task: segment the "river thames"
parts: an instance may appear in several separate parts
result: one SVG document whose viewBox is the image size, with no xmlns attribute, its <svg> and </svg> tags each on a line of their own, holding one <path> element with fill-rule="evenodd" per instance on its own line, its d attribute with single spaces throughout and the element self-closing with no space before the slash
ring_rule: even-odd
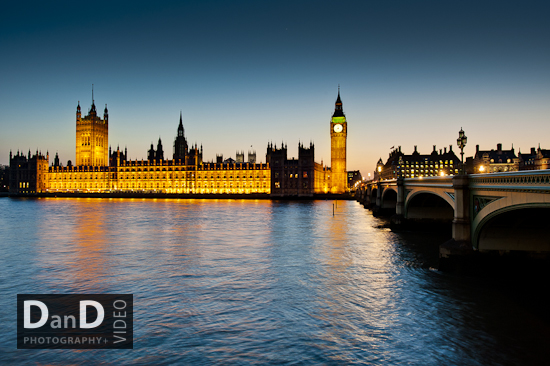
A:
<svg viewBox="0 0 550 366">
<path fill-rule="evenodd" d="M 79 364 L 123 365 L 216 364 L 293 364 L 307 365 L 356 364 L 393 365 L 509 365 L 544 364 L 550 355 L 550 327 L 547 311 L 535 290 L 495 279 L 445 273 L 437 270 L 437 246 L 447 239 L 446 235 L 429 232 L 393 232 L 355 201 L 338 201 L 333 217 L 333 201 L 94 199 L 22 199 L 0 198 L 0 326 L 0 363 L 11 365 Z M 16 345 L 16 294 L 134 294 L 134 350 L 17 350 Z"/>
</svg>

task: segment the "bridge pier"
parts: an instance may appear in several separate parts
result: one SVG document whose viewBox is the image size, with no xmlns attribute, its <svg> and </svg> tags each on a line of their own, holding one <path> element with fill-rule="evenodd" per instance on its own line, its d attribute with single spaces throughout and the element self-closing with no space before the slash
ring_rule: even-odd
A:
<svg viewBox="0 0 550 366">
<path fill-rule="evenodd" d="M 356 197 L 357 201 L 361 204 L 366 208 L 368 208 L 367 201 L 368 197 L 368 191 L 369 187 L 363 186 L 356 191 Z"/>
<path fill-rule="evenodd" d="M 368 185 L 365 193 L 364 206 L 366 208 L 370 208 L 372 203 L 371 201 L 372 189 L 372 185 Z"/>
<path fill-rule="evenodd" d="M 405 220 L 405 197 L 404 178 L 397 178 L 397 194 L 396 209 L 396 213 L 391 218 L 391 224 L 394 226 L 400 226 L 404 224 Z"/>
<path fill-rule="evenodd" d="M 440 269 L 449 269 L 455 266 L 455 262 L 460 261 L 469 260 L 473 252 L 471 240 L 470 200 L 469 183 L 469 176 L 465 175 L 459 175 L 452 178 L 455 199 L 454 216 L 452 223 L 452 239 L 441 245 L 439 250 L 440 264 Z"/>
<path fill-rule="evenodd" d="M 370 203 L 370 208 L 373 214 L 373 216 L 380 216 L 382 209 L 382 196 L 383 190 L 382 186 L 379 181 L 377 184 L 376 196 L 375 201 Z"/>
</svg>

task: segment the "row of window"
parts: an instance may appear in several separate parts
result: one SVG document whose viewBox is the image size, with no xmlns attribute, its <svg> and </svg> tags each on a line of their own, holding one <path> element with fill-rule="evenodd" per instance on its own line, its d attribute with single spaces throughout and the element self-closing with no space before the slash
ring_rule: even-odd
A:
<svg viewBox="0 0 550 366">
<path fill-rule="evenodd" d="M 261 183 L 258 182 L 254 183 L 249 183 L 238 184 L 228 183 L 209 183 L 199 184 L 189 183 L 191 184 L 182 183 L 180 186 L 177 182 L 173 185 L 176 188 L 182 187 L 183 188 L 189 187 L 206 188 L 228 188 L 226 187 L 234 188 L 258 188 L 262 187 L 264 188 L 268 187 L 268 183 L 265 182 Z M 53 189 L 87 188 L 106 188 L 106 185 L 98 183 L 53 183 L 51 187 Z M 121 183 L 119 188 L 151 188 L 160 187 L 164 188 L 173 186 L 170 183 L 163 182 L 161 183 L 145 183 L 139 182 L 137 183 Z M 20 188 L 29 188 L 28 182 L 20 184 Z"/>
<path fill-rule="evenodd" d="M 51 174 L 51 180 L 69 180 L 76 179 L 80 180 L 95 179 L 108 179 L 107 173 L 101 176 L 83 175 L 83 176 L 75 174 L 74 176 L 65 174 L 61 175 Z M 138 174 L 137 179 L 172 179 L 172 174 L 167 175 L 163 174 L 162 176 L 153 174 L 149 175 L 145 174 L 144 175 Z M 174 179 L 195 179 L 194 174 L 190 175 L 182 175 L 181 178 L 178 174 L 174 174 Z M 237 175 L 234 179 L 254 179 L 252 175 L 248 176 L 243 176 Z M 128 175 L 121 175 L 120 179 L 136 179 L 135 175 L 132 176 Z M 214 175 L 209 176 L 211 177 L 199 175 L 197 177 L 198 180 L 203 179 L 214 179 Z M 222 179 L 228 179 L 227 175 L 222 177 L 218 175 L 215 179 L 217 180 Z M 263 175 L 262 179 L 268 179 L 267 175 Z M 260 176 L 256 174 L 255 179 L 261 179 L 260 178 Z M 115 174 L 112 174 L 112 179 L 116 179 Z M 229 175 L 229 179 L 233 179 L 233 175 Z"/>
<path fill-rule="evenodd" d="M 436 167 L 434 168 L 445 167 L 453 167 L 453 163 L 452 162 L 449 164 L 445 163 L 441 164 L 436 163 L 434 164 L 419 164 L 410 164 L 411 168 L 413 166 L 417 168 L 431 168 Z M 408 163 L 404 164 L 408 167 L 409 165 Z"/>
<path fill-rule="evenodd" d="M 237 166 L 233 169 L 228 169 L 228 164 L 223 164 L 225 165 L 223 169 L 216 169 L 216 167 L 211 168 L 199 166 L 195 170 L 195 166 L 190 166 L 188 170 L 185 166 L 172 168 L 173 167 L 163 167 L 162 170 L 165 171 L 184 171 L 189 170 L 198 171 L 220 171 L 251 170 L 269 170 L 268 165 L 263 165 L 250 163 L 250 167 L 242 166 Z M 145 166 L 149 166 L 149 168 L 138 168 L 137 167 L 137 171 L 158 171 L 160 170 L 159 166 L 164 166 L 161 164 L 157 165 L 153 164 L 149 165 L 144 164 Z M 136 169 L 128 167 L 126 166 L 136 166 L 132 165 L 126 164 L 119 167 L 120 171 L 125 172 L 136 171 Z"/>
<path fill-rule="evenodd" d="M 281 185 L 279 181 L 274 182 L 275 189 L 280 189 L 281 187 Z M 288 186 L 284 188 L 297 188 L 297 185 L 294 183 L 292 183 Z M 302 185 L 304 189 L 307 189 L 308 187 L 308 183 L 306 182 L 305 181 Z"/>
<path fill-rule="evenodd" d="M 434 173 L 434 169 L 416 169 L 412 168 L 414 169 L 404 169 L 403 171 L 407 173 L 412 173 L 417 172 L 424 173 Z M 453 171 L 452 167 L 450 167 L 451 169 L 440 170 L 436 169 L 435 172 L 435 173 L 439 173 L 448 171 L 452 172 Z M 458 169 L 454 169 L 454 171 L 458 172 Z"/>
<path fill-rule="evenodd" d="M 91 146 L 92 142 L 92 140 L 91 136 L 87 135 L 82 135 L 81 138 L 81 146 Z M 104 145 L 104 139 L 105 138 L 97 136 L 99 137 L 95 137 L 95 142 L 94 146 L 99 146 L 103 147 Z"/>
</svg>

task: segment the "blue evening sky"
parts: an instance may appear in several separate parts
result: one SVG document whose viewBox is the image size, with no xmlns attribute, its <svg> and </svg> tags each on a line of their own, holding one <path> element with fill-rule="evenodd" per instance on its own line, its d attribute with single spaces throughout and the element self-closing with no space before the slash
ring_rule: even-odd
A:
<svg viewBox="0 0 550 366">
<path fill-rule="evenodd" d="M 217 153 L 234 159 L 236 150 L 257 150 L 258 159 L 264 162 L 267 142 L 287 143 L 290 157 L 296 156 L 298 141 L 315 142 L 315 160 L 330 165 L 329 123 L 340 83 L 344 110 L 348 120 L 348 170 L 360 169 L 364 175 L 372 171 L 379 157 L 386 159 L 391 147 L 401 145 L 404 152 L 411 153 L 415 144 L 422 153 L 453 144 L 454 151 L 461 126 L 468 136 L 467 157 L 473 154 L 477 143 L 483 149 L 495 148 L 497 143 L 525 151 L 535 146 L 550 148 L 550 4 L 546 1 L 423 1 L 399 0 L 327 1 L 202 1 L 115 2 L 105 1 L 3 2 L 0 20 L 0 164 L 8 164 L 10 150 L 50 151 L 50 163 L 57 150 L 63 163 L 75 156 L 75 113 L 78 100 L 85 114 L 91 103 L 91 84 L 95 85 L 95 102 L 101 112 L 107 102 L 110 120 L 109 144 L 128 148 L 130 158 L 145 158 L 150 144 L 162 138 L 166 156 L 171 156 L 181 109 L 187 142 L 203 144 L 205 160 L 214 160 Z"/>
</svg>

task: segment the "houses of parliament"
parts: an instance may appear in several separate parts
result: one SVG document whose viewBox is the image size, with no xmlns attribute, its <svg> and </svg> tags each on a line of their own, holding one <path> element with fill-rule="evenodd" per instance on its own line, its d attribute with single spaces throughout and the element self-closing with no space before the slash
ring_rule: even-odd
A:
<svg viewBox="0 0 550 366">
<path fill-rule="evenodd" d="M 203 161 L 203 146 L 187 145 L 181 111 L 172 156 L 166 156 L 160 137 L 155 150 L 152 143 L 147 155 L 147 160 L 129 160 L 127 150 L 121 151 L 118 147 L 114 152 L 108 144 L 109 117 L 106 104 L 102 118 L 98 115 L 92 91 L 92 103 L 87 115 L 83 117 L 79 101 L 76 111 L 76 158 L 74 166 L 70 160 L 65 166 L 61 164 L 57 153 L 52 163 L 49 162 L 49 152 L 44 155 L 37 150 L 35 154 L 18 152 L 14 156 L 10 151 L 10 171 L 9 188 L 10 194 L 28 195 L 57 192 L 90 193 L 118 192 L 185 194 L 190 195 L 235 194 L 239 195 L 258 194 L 273 197 L 310 197 L 316 194 L 343 193 L 347 190 L 346 157 L 347 125 L 339 90 L 334 113 L 330 121 L 331 151 L 331 168 L 314 161 L 314 144 L 304 145 L 299 143 L 298 158 L 288 158 L 286 143 L 279 146 L 268 143 L 265 163 L 256 163 L 256 151 L 249 151 L 246 161 L 243 152 L 237 152 L 236 161 L 231 158 L 224 160 L 222 155 L 216 155 L 216 161 L 208 162 Z"/>
</svg>

